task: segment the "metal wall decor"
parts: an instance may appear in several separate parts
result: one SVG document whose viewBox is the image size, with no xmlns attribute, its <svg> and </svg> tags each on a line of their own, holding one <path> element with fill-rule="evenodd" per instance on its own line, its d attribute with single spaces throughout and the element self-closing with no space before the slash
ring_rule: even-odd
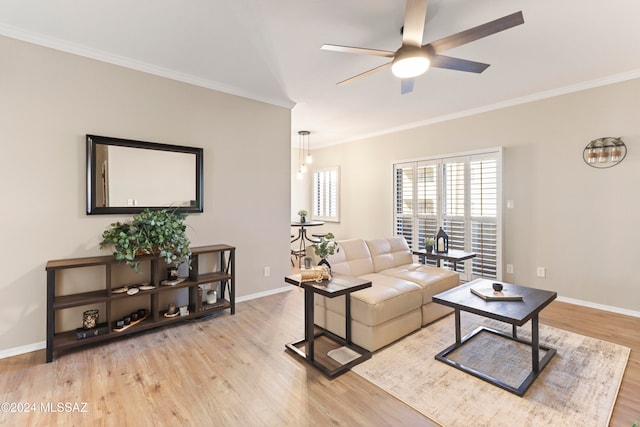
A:
<svg viewBox="0 0 640 427">
<path fill-rule="evenodd" d="M 626 157 L 627 151 L 626 146 L 620 137 L 602 137 L 592 141 L 583 149 L 583 159 L 587 165 L 597 168 L 607 168 L 612 167 L 618 164 Z"/>
</svg>

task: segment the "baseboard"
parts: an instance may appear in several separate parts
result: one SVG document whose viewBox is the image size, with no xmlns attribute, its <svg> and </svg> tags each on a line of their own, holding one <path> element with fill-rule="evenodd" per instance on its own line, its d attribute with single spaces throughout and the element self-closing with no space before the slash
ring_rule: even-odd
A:
<svg viewBox="0 0 640 427">
<path fill-rule="evenodd" d="M 0 351 L 0 359 L 2 359 L 27 353 L 44 349 L 46 348 L 46 341 L 42 341 L 35 343 L 29 344 Z"/>
<path fill-rule="evenodd" d="M 559 301 L 581 306 L 587 307 L 609 312 L 640 318 L 640 312 L 607 305 L 599 304 L 581 300 L 564 297 L 557 297 L 557 301 Z"/>
<path fill-rule="evenodd" d="M 282 287 L 278 288 L 245 296 L 236 298 L 236 302 L 242 302 L 251 300 L 272 295 L 288 291 L 293 288 L 289 285 Z"/>
<path fill-rule="evenodd" d="M 46 341 L 43 341 L 34 343 L 8 349 L 0 350 L 0 359 L 2 359 L 27 353 L 44 349 L 46 348 Z M 280 293 L 288 291 L 292 289 L 290 285 L 278 288 L 241 297 L 236 298 L 236 302 L 241 302 L 255 299 Z"/>
</svg>

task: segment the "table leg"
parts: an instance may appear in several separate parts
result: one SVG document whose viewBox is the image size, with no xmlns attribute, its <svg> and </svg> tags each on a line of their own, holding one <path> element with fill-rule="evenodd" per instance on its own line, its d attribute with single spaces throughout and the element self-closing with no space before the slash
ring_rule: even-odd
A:
<svg viewBox="0 0 640 427">
<path fill-rule="evenodd" d="M 345 296 L 344 294 L 345 300 L 345 321 L 346 323 L 345 328 L 346 332 L 345 334 L 346 342 L 351 345 L 351 331 L 350 310 L 350 294 L 346 294 Z"/>
<path fill-rule="evenodd" d="M 538 374 L 540 370 L 539 351 L 539 323 L 538 314 L 536 313 L 531 320 L 531 333 L 532 337 L 531 341 L 532 349 L 532 370 L 534 374 Z"/>
<path fill-rule="evenodd" d="M 308 288 L 305 288 L 305 337 L 306 345 L 307 349 L 306 354 L 307 359 L 313 362 L 314 360 L 314 295 L 313 291 Z"/>
<path fill-rule="evenodd" d="M 301 268 L 301 263 L 302 255 L 306 256 L 306 250 L 304 240 L 304 233 L 301 237 L 300 242 L 298 254 L 299 254 L 298 259 L 298 268 Z"/>
<path fill-rule="evenodd" d="M 298 230 L 298 236 L 290 241 L 293 243 L 299 240 L 303 237 L 303 233 L 302 232 L 300 227 Z"/>
<path fill-rule="evenodd" d="M 454 260 L 453 263 L 453 271 L 456 272 L 457 272 L 457 261 Z"/>
<path fill-rule="evenodd" d="M 461 344 L 461 326 L 460 311 L 457 307 L 455 310 L 455 328 L 456 340 L 456 344 Z"/>
<path fill-rule="evenodd" d="M 304 249 L 304 238 L 303 227 L 299 227 L 301 228 L 298 228 L 298 236 L 295 238 L 291 240 L 291 244 L 298 241 L 299 240 L 300 242 L 298 246 L 298 251 L 291 249 L 291 255 L 295 256 L 298 260 L 298 268 L 301 268 L 301 258 L 302 252 L 300 251 Z M 296 266 L 295 265 L 292 259 L 291 261 L 292 267 Z"/>
</svg>

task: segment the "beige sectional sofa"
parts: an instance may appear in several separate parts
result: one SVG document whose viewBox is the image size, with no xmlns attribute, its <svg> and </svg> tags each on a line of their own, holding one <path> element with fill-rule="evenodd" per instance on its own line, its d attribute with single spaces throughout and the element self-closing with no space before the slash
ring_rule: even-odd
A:
<svg viewBox="0 0 640 427">
<path fill-rule="evenodd" d="M 411 252 L 403 236 L 370 240 L 356 239 L 339 241 L 339 251 L 327 258 L 334 273 L 360 277 L 372 281 L 372 287 L 351 294 L 352 341 L 357 345 L 371 351 L 381 348 L 451 312 L 450 308 L 432 302 L 431 297 L 435 294 L 459 285 L 459 277 L 457 273 L 444 269 L 415 263 Z M 343 337 L 345 336 L 345 309 L 344 296 L 331 299 L 315 294 L 314 320 L 315 324 Z"/>
</svg>

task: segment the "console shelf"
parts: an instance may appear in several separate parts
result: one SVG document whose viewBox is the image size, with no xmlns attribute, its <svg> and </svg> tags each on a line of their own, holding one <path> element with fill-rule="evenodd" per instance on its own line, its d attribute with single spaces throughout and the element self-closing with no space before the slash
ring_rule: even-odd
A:
<svg viewBox="0 0 640 427">
<path fill-rule="evenodd" d="M 188 279 L 171 287 L 159 284 L 164 279 L 162 271 L 166 264 L 158 257 L 146 255 L 139 258 L 142 262 L 149 263 L 152 289 L 138 291 L 133 297 L 125 293 L 115 293 L 112 291 L 125 285 L 112 282 L 112 266 L 121 263 L 112 256 L 98 256 L 82 258 L 51 260 L 46 264 L 47 280 L 47 337 L 46 362 L 52 362 L 55 351 L 80 347 L 171 324 L 208 315 L 218 311 L 229 310 L 231 315 L 235 314 L 235 247 L 224 244 L 192 247 L 191 268 Z M 100 322 L 106 322 L 106 329 L 97 335 L 79 339 L 75 329 L 56 331 L 56 318 L 65 310 L 87 306 L 94 306 L 102 303 L 106 308 L 100 314 Z M 63 270 L 87 268 L 88 267 L 104 267 L 104 288 L 59 295 L 64 281 L 59 277 Z M 112 310 L 131 297 L 140 298 L 141 303 L 147 311 L 149 317 L 132 326 L 118 331 L 114 330 L 114 323 L 118 320 Z M 165 317 L 166 306 L 160 307 L 160 296 L 166 293 L 187 288 L 189 313 L 185 316 Z M 220 289 L 218 301 L 212 305 L 203 301 L 201 284 L 213 284 Z M 215 271 L 200 271 L 205 269 L 203 259 L 211 255 Z"/>
</svg>

